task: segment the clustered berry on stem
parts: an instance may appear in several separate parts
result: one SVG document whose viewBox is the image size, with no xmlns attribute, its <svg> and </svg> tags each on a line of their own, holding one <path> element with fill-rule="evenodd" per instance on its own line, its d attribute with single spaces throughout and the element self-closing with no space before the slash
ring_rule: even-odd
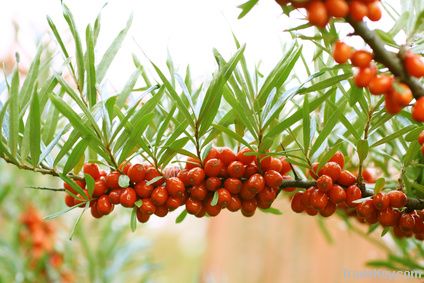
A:
<svg viewBox="0 0 424 283">
<path fill-rule="evenodd" d="M 293 195 L 291 201 L 291 207 L 294 212 L 299 213 L 306 213 L 312 216 L 319 214 L 324 217 L 328 217 L 334 214 L 337 209 L 345 212 L 347 216 L 355 217 L 362 223 L 370 224 L 370 225 L 378 223 L 384 227 L 392 227 L 395 236 L 400 238 L 414 236 L 420 240 L 424 240 L 424 210 L 416 210 L 410 211 L 405 208 L 408 201 L 407 197 L 404 192 L 396 190 L 385 193 L 380 192 L 371 196 L 364 195 L 359 187 L 358 188 L 356 177 L 348 171 L 343 169 L 344 165 L 344 159 L 341 152 L 337 152 L 322 168 L 318 170 L 318 163 L 313 164 L 312 169 L 309 174 L 317 180 L 316 185 L 309 188 L 302 192 L 298 192 Z M 371 182 L 375 182 L 368 175 L 366 179 Z M 421 138 L 424 139 L 424 133 Z"/>
<path fill-rule="evenodd" d="M 39 212 L 34 206 L 30 205 L 20 216 L 20 222 L 23 227 L 19 231 L 19 238 L 21 246 L 26 254 L 26 258 L 30 269 L 37 273 L 39 277 L 43 279 L 43 282 L 49 282 L 52 280 L 48 275 L 47 266 L 55 269 L 60 276 L 60 282 L 67 283 L 75 282 L 73 275 L 68 271 L 64 270 L 63 261 L 64 263 L 63 254 L 55 249 L 54 245 L 55 241 L 55 228 L 52 222 L 45 222 L 43 221 Z"/>
<path fill-rule="evenodd" d="M 259 159 L 254 155 L 244 155 L 250 151 L 246 148 L 237 153 L 228 148 L 212 148 L 203 162 L 196 158 L 189 157 L 184 170 L 165 170 L 163 175 L 154 167 L 149 164 L 133 164 L 127 163 L 122 166 L 122 174 L 118 171 L 113 171 L 108 174 L 100 170 L 96 164 L 88 163 L 84 165 L 84 173 L 92 176 L 95 181 L 94 190 L 90 200 L 91 213 L 96 219 L 109 214 L 113 211 L 115 205 L 131 208 L 137 206 L 137 219 L 143 223 L 148 221 L 152 214 L 162 217 L 181 206 L 185 206 L 188 213 L 198 217 L 218 215 L 225 208 L 233 212 L 240 210 L 245 217 L 253 216 L 257 208 L 268 209 L 276 197 L 283 180 L 292 178 L 286 175 L 292 168 L 284 157 L 280 158 L 264 156 Z M 80 204 L 84 207 L 82 203 L 86 198 L 78 194 L 65 182 L 64 188 L 76 196 L 69 194 L 65 196 L 65 204 L 70 207 Z M 130 178 L 130 185 L 125 188 L 119 186 L 119 177 L 124 174 Z M 89 198 L 85 182 L 76 180 L 77 184 L 82 188 Z"/>
</svg>

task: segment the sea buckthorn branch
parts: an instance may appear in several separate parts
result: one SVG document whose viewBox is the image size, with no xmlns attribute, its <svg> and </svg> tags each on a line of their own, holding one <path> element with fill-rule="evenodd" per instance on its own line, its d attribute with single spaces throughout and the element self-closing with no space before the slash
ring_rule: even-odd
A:
<svg viewBox="0 0 424 283">
<path fill-rule="evenodd" d="M 419 80 L 415 78 L 410 76 L 405 70 L 403 64 L 402 56 L 401 52 L 398 54 L 387 50 L 384 43 L 376 33 L 367 27 L 366 23 L 355 21 L 349 17 L 345 19 L 353 28 L 356 34 L 362 38 L 372 49 L 374 53 L 374 59 L 388 68 L 393 74 L 410 87 L 415 98 L 417 99 L 424 96 L 424 87 Z"/>
<path fill-rule="evenodd" d="M 293 188 L 291 187 L 297 188 L 306 189 L 317 186 L 317 181 L 305 180 L 284 180 L 281 185 L 279 189 Z M 408 210 L 419 210 L 424 209 L 424 200 L 415 198 L 408 198 L 407 203 L 405 207 Z M 363 185 L 358 185 L 362 192 L 362 198 L 372 197 L 376 194 L 373 190 L 365 188 L 365 184 L 361 184 Z"/>
</svg>

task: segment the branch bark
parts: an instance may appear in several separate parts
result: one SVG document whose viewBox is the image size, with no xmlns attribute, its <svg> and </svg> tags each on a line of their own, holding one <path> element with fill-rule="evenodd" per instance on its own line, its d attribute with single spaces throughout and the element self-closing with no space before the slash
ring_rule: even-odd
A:
<svg viewBox="0 0 424 283">
<path fill-rule="evenodd" d="M 374 53 L 374 59 L 385 66 L 397 77 L 403 82 L 409 86 L 415 98 L 417 99 L 424 96 L 424 87 L 419 80 L 413 77 L 409 76 L 405 69 L 400 55 L 393 52 L 387 50 L 384 43 L 375 31 L 370 30 L 364 22 L 358 22 L 350 18 L 346 18 L 346 20 L 353 28 L 355 32 L 358 36 L 362 37 L 365 42 L 371 47 Z"/>
</svg>

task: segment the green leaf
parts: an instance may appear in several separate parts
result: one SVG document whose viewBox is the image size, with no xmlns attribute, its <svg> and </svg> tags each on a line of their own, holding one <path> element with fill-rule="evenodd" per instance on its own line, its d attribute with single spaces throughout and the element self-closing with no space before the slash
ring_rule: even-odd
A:
<svg viewBox="0 0 424 283">
<path fill-rule="evenodd" d="M 238 19 L 240 19 L 242 18 L 249 13 L 254 6 L 260 1 L 258 0 L 250 0 L 244 3 L 239 6 L 237 7 L 241 9 L 242 9 L 241 13 L 239 14 Z"/>
<path fill-rule="evenodd" d="M 70 178 L 65 174 L 61 173 L 58 173 L 59 177 L 66 183 L 71 186 L 71 188 L 77 192 L 79 194 L 85 199 L 87 199 L 87 197 L 82 188 L 77 184 Z"/>
<path fill-rule="evenodd" d="M 84 176 L 86 183 L 87 190 L 90 197 L 92 197 L 94 191 L 95 185 L 95 181 L 92 176 L 88 174 L 84 174 Z"/>
<path fill-rule="evenodd" d="M 79 34 L 77 30 L 73 16 L 69 9 L 66 5 L 63 5 L 63 15 L 71 31 L 75 44 L 75 49 L 78 74 L 78 85 L 80 90 L 84 89 L 84 57 L 83 53 L 82 46 Z"/>
<path fill-rule="evenodd" d="M 384 137 L 378 141 L 372 144 L 371 147 L 372 148 L 380 145 L 385 144 L 397 138 L 401 137 L 407 133 L 408 133 L 416 128 L 415 127 L 414 125 L 410 125 L 406 127 L 405 127 L 394 133 L 390 135 Z"/>
<path fill-rule="evenodd" d="M 96 103 L 97 97 L 96 82 L 95 59 L 94 48 L 93 35 L 92 30 L 90 25 L 88 25 L 86 31 L 86 39 L 87 51 L 86 55 L 87 62 L 86 60 L 87 84 L 87 98 L 90 108 L 94 106 Z"/>
<path fill-rule="evenodd" d="M 352 77 L 352 73 L 347 73 L 349 74 L 345 74 L 333 77 L 330 78 L 319 82 L 314 84 L 310 87 L 306 88 L 302 88 L 298 93 L 305 94 L 312 92 L 319 91 L 325 89 L 329 87 L 333 87 L 338 83 L 342 81 L 346 80 Z"/>
<path fill-rule="evenodd" d="M 360 162 L 362 162 L 367 158 L 369 151 L 369 147 L 368 140 L 364 140 L 362 139 L 357 142 L 357 151 Z"/>
<path fill-rule="evenodd" d="M 303 147 L 305 150 L 305 154 L 307 157 L 311 138 L 311 122 L 309 114 L 310 110 L 309 103 L 309 97 L 305 96 L 304 100 L 303 109 L 304 109 L 303 116 Z"/>
<path fill-rule="evenodd" d="M 100 84 L 104 78 L 109 68 L 120 48 L 131 26 L 133 18 L 132 14 L 126 24 L 125 28 L 119 32 L 117 36 L 106 51 L 96 69 L 97 73 L 97 83 Z"/>
<path fill-rule="evenodd" d="M 218 111 L 220 104 L 224 85 L 231 75 L 236 67 L 239 61 L 242 57 L 245 49 L 245 45 L 238 50 L 235 54 L 219 71 L 214 77 L 205 95 L 200 111 L 198 119 L 199 125 L 200 123 L 199 135 L 202 136 L 208 131 Z"/>
<path fill-rule="evenodd" d="M 77 165 L 81 158 L 83 156 L 88 144 L 88 140 L 84 139 L 82 139 L 74 148 L 68 158 L 63 169 L 63 171 L 65 174 L 69 172 Z"/>
<path fill-rule="evenodd" d="M 9 103 L 9 145 L 10 151 L 13 156 L 17 156 L 18 139 L 20 119 L 19 118 L 19 96 L 18 98 L 19 90 L 19 72 L 17 66 L 12 77 L 12 81 L 11 85 Z"/>
<path fill-rule="evenodd" d="M 377 194 L 381 192 L 384 188 L 386 183 L 385 180 L 385 178 L 381 177 L 383 178 L 380 178 L 376 181 L 374 189 L 374 193 Z"/>
<path fill-rule="evenodd" d="M 19 106 L 20 104 L 21 117 L 23 116 L 24 112 L 27 108 L 28 103 L 31 101 L 31 97 L 34 92 L 35 90 L 36 92 L 36 84 L 37 78 L 39 74 L 40 60 L 41 54 L 44 47 L 45 46 L 41 45 L 38 48 L 37 52 L 30 67 L 25 79 L 20 92 L 20 99 Z"/>
<path fill-rule="evenodd" d="M 385 227 L 382 232 L 381 234 L 381 238 L 382 237 L 387 234 L 390 230 L 390 228 L 389 227 Z"/>
<path fill-rule="evenodd" d="M 135 206 L 139 208 L 142 206 L 143 202 L 140 198 L 139 201 L 138 199 L 135 203 Z"/>
<path fill-rule="evenodd" d="M 41 132 L 41 127 L 40 116 L 41 116 L 38 96 L 36 91 L 33 96 L 29 114 L 29 131 L 31 158 L 32 165 L 35 167 L 38 165 L 39 159 L 41 153 L 40 146 L 41 140 L 40 136 Z"/>
<path fill-rule="evenodd" d="M 216 124 L 212 126 L 222 132 L 228 135 L 232 138 L 236 140 L 247 147 L 251 149 L 252 149 L 252 146 L 245 140 L 239 135 L 233 131 L 229 129 L 226 127 Z"/>
<path fill-rule="evenodd" d="M 178 224 L 180 223 L 186 218 L 187 214 L 188 214 L 186 209 L 184 209 L 179 215 L 176 219 L 176 223 Z"/>
<path fill-rule="evenodd" d="M 50 220 L 54 219 L 61 216 L 74 209 L 80 206 L 82 204 L 78 204 L 71 207 L 68 207 L 62 210 L 51 214 L 44 217 L 43 219 L 47 221 Z"/>
<path fill-rule="evenodd" d="M 217 205 L 218 203 L 219 196 L 218 191 L 215 191 L 212 199 L 210 204 L 213 206 Z"/>
<path fill-rule="evenodd" d="M 276 215 L 280 215 L 284 214 L 278 209 L 274 208 L 270 207 L 272 208 L 262 209 L 260 209 L 262 212 Z"/>
<path fill-rule="evenodd" d="M 137 225 L 137 207 L 133 207 L 131 214 L 130 225 L 131 231 L 134 232 L 136 231 Z"/>
<path fill-rule="evenodd" d="M 423 31 L 424 29 L 424 9 L 423 12 L 422 10 L 416 20 L 416 22 L 414 26 L 414 28 L 411 35 L 410 36 L 418 33 Z"/>
<path fill-rule="evenodd" d="M 130 178 L 126 175 L 120 175 L 118 181 L 119 186 L 123 188 L 125 188 L 129 187 L 130 183 Z"/>
<path fill-rule="evenodd" d="M 160 180 L 164 178 L 163 176 L 158 176 L 154 178 L 147 182 L 146 185 L 151 185 Z"/>
</svg>

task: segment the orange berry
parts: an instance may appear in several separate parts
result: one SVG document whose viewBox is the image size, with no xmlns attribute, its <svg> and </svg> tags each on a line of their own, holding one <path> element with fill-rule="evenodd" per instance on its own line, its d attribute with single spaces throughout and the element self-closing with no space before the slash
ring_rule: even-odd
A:
<svg viewBox="0 0 424 283">
<path fill-rule="evenodd" d="M 392 98 L 394 102 L 403 107 L 407 106 L 412 101 L 413 97 L 412 92 L 408 85 L 407 85 L 403 83 L 398 83 L 394 85 L 392 90 L 388 95 L 392 96 Z"/>
<path fill-rule="evenodd" d="M 399 113 L 402 111 L 403 107 L 396 102 L 393 98 L 393 96 L 389 94 L 385 95 L 385 106 L 387 113 L 394 115 Z"/>
<path fill-rule="evenodd" d="M 382 12 L 379 3 L 379 1 L 374 1 L 376 2 L 372 2 L 367 5 L 368 12 L 367 13 L 367 17 L 372 21 L 378 21 L 380 20 L 382 16 Z"/>
<path fill-rule="evenodd" d="M 229 148 L 228 147 L 224 147 L 219 149 L 218 148 L 219 154 L 219 159 L 223 162 L 225 166 L 227 166 L 232 162 L 236 160 L 236 156 L 234 152 Z"/>
<path fill-rule="evenodd" d="M 207 176 L 212 177 L 217 177 L 220 173 L 222 169 L 224 166 L 223 162 L 220 159 L 212 158 L 205 163 L 204 167 L 204 171 Z"/>
<path fill-rule="evenodd" d="M 85 163 L 83 167 L 83 172 L 86 174 L 90 175 L 94 180 L 98 180 L 100 177 L 100 172 L 98 167 L 97 164 L 93 163 Z"/>
<path fill-rule="evenodd" d="M 351 57 L 353 53 L 353 51 L 351 47 L 343 42 L 339 41 L 337 41 L 334 46 L 333 53 L 333 57 L 336 63 L 343 64 L 347 62 Z M 338 1 L 340 0 L 335 0 Z"/>
<path fill-rule="evenodd" d="M 355 184 L 356 180 L 356 177 L 350 172 L 346 170 L 342 170 L 339 178 L 337 181 L 339 185 L 345 186 L 347 187 L 352 185 Z"/>
<path fill-rule="evenodd" d="M 228 175 L 233 178 L 240 178 L 244 176 L 245 170 L 245 166 L 242 162 L 238 161 L 234 161 L 230 163 L 227 168 Z"/>
<path fill-rule="evenodd" d="M 420 56 L 411 52 L 407 52 L 404 61 L 405 68 L 409 75 L 420 78 L 424 76 L 424 62 Z"/>
<path fill-rule="evenodd" d="M 280 187 L 283 181 L 283 178 L 279 172 L 274 170 L 269 170 L 265 172 L 264 177 L 266 185 L 273 188 L 277 188 Z"/>
<path fill-rule="evenodd" d="M 256 160 L 256 156 L 254 155 L 244 155 L 247 153 L 253 152 L 248 148 L 244 148 L 238 152 L 236 158 L 237 160 L 241 162 L 245 165 L 249 165 L 250 164 Z"/>
<path fill-rule="evenodd" d="M 367 5 L 358 0 L 354 0 L 350 3 L 349 8 L 350 15 L 354 21 L 362 21 L 365 16 L 367 16 L 368 12 L 368 8 Z"/>
<path fill-rule="evenodd" d="M 336 162 L 343 170 L 345 163 L 345 159 L 344 155 L 341 151 L 337 151 L 330 159 L 329 161 L 332 162 Z"/>
<path fill-rule="evenodd" d="M 335 162 L 330 161 L 323 166 L 319 172 L 319 176 L 326 175 L 330 177 L 334 182 L 336 182 L 340 176 L 341 172 L 341 168 L 339 164 Z"/>
<path fill-rule="evenodd" d="M 334 17 L 343 18 L 347 16 L 349 12 L 349 6 L 345 0 L 326 0 L 325 2 L 325 6 L 329 15 Z"/>
<path fill-rule="evenodd" d="M 329 18 L 326 7 L 325 7 L 324 3 L 318 0 L 317 1 L 313 0 L 309 4 L 307 8 L 308 14 L 308 19 L 311 24 L 316 26 L 320 28 L 324 28 L 327 24 L 329 20 Z"/>
<path fill-rule="evenodd" d="M 367 51 L 363 50 L 358 50 L 353 53 L 351 59 L 352 65 L 359 68 L 365 68 L 369 67 L 373 59 L 373 54 Z"/>
<path fill-rule="evenodd" d="M 424 129 L 419 135 L 418 140 L 419 144 L 423 145 L 424 143 Z"/>
<path fill-rule="evenodd" d="M 377 70 L 375 66 L 369 66 L 371 67 L 361 68 L 360 68 L 354 79 L 356 87 L 368 87 L 373 78 L 376 76 L 377 72 Z"/>
<path fill-rule="evenodd" d="M 379 95 L 387 93 L 392 90 L 393 83 L 394 79 L 392 76 L 386 75 L 376 75 L 370 82 L 368 86 L 369 89 L 372 95 Z"/>
<path fill-rule="evenodd" d="M 143 165 L 141 164 L 134 164 L 129 167 L 127 174 L 131 181 L 131 182 L 136 183 L 143 181 L 145 177 L 145 169 Z"/>
<path fill-rule="evenodd" d="M 420 122 L 424 122 L 424 97 L 422 97 L 418 99 L 412 109 L 412 117 L 415 121 Z"/>
</svg>

